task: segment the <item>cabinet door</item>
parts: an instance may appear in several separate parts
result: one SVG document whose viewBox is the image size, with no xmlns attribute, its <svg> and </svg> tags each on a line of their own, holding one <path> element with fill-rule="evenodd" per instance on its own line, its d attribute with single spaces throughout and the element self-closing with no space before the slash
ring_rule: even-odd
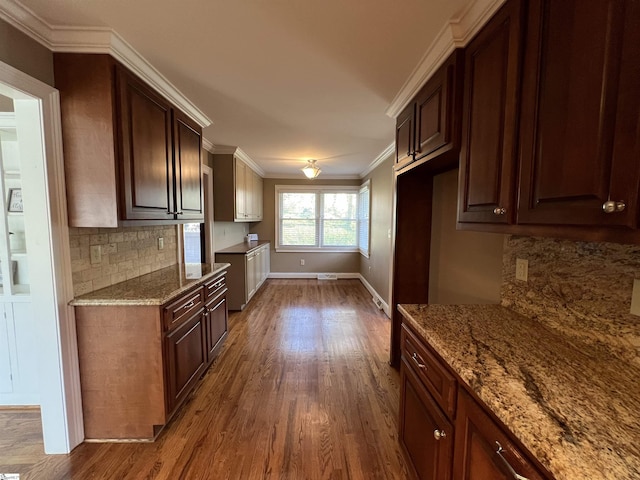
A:
<svg viewBox="0 0 640 480">
<path fill-rule="evenodd" d="M 452 55 L 438 70 L 419 92 L 415 100 L 415 145 L 416 149 L 415 156 L 416 161 L 439 150 L 443 152 L 452 148 L 459 149 L 459 122 L 456 130 L 455 125 L 460 112 L 455 110 L 455 106 L 459 101 L 459 89 L 460 83 L 457 78 L 462 75 L 462 67 L 463 61 L 462 50 L 456 50 Z"/>
<path fill-rule="evenodd" d="M 203 205 L 201 154 L 201 128 L 183 114 L 174 110 L 174 145 L 177 213 L 179 219 L 203 220 Z"/>
<path fill-rule="evenodd" d="M 545 478 L 510 440 L 501 429 L 467 393 L 461 390 L 458 402 L 458 413 L 456 423 L 456 435 L 454 465 L 454 479 L 459 480 L 514 480 L 517 474 L 529 480 L 541 480 Z"/>
<path fill-rule="evenodd" d="M 247 216 L 246 195 L 246 185 L 247 167 L 243 162 L 237 159 L 234 159 L 234 165 L 235 205 L 235 219 L 238 221 L 245 221 Z"/>
<path fill-rule="evenodd" d="M 415 103 L 411 102 L 400 115 L 396 118 L 396 168 L 401 168 L 414 160 L 414 142 L 415 134 L 414 130 L 415 110 Z"/>
<path fill-rule="evenodd" d="M 167 335 L 165 339 L 165 347 L 167 367 L 167 379 L 168 411 L 172 412 L 190 392 L 205 368 L 206 362 L 205 327 L 203 309 L 200 309 L 191 319 L 175 330 Z"/>
<path fill-rule="evenodd" d="M 170 220 L 174 218 L 174 181 L 171 132 L 171 109 L 168 103 L 144 84 L 122 69 L 118 67 L 117 84 L 119 107 L 118 113 L 119 131 L 121 142 L 120 146 L 121 166 L 121 193 L 124 210 L 121 214 L 125 220 L 138 219 L 157 219 Z"/>
<path fill-rule="evenodd" d="M 403 358 L 401 368 L 400 434 L 400 439 L 420 480 L 447 480 L 451 478 L 451 470 L 453 451 L 453 427 L 438 407 L 433 399 Z"/>
<path fill-rule="evenodd" d="M 465 49 L 465 71 L 462 138 L 460 160 L 460 177 L 458 211 L 458 222 L 477 222 L 508 223 L 513 220 L 516 148 L 516 133 L 520 54 L 521 48 L 521 28 L 522 2 L 518 0 L 509 0 L 505 4 Z"/>
<path fill-rule="evenodd" d="M 215 358 L 218 349 L 227 332 L 228 310 L 225 293 L 221 296 L 219 296 L 207 306 L 207 362 L 211 362 Z"/>
<path fill-rule="evenodd" d="M 254 294 L 256 290 L 256 258 L 255 253 L 251 253 L 246 256 L 246 272 L 245 270 L 246 278 L 246 300 L 247 302 L 251 299 Z"/>
<path fill-rule="evenodd" d="M 529 9 L 522 96 L 520 202 L 518 209 L 518 223 L 636 226 L 638 218 L 637 198 L 640 167 L 638 142 L 633 140 L 640 132 L 640 33 L 640 7 L 637 2 L 616 0 L 567 1 L 531 0 Z M 626 203 L 624 210 L 605 213 L 602 205 L 609 200 Z"/>
</svg>

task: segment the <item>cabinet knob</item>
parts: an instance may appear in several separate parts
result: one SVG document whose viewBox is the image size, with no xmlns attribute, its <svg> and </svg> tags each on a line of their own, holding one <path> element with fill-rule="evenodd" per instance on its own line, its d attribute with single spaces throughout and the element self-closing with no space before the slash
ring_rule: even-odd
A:
<svg viewBox="0 0 640 480">
<path fill-rule="evenodd" d="M 501 207 L 496 207 L 493 211 L 494 214 L 497 215 L 505 215 L 506 213 L 506 209 Z"/>
<path fill-rule="evenodd" d="M 626 206 L 625 201 L 612 201 L 610 200 L 603 203 L 602 208 L 604 213 L 608 214 L 625 211 Z"/>
<path fill-rule="evenodd" d="M 436 429 L 433 433 L 435 440 L 439 441 L 440 440 L 446 438 L 446 434 L 444 430 L 440 430 Z"/>
</svg>

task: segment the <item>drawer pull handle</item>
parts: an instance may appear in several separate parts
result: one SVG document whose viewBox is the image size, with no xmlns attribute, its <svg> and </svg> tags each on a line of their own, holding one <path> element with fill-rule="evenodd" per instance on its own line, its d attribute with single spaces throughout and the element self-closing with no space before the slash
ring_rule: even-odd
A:
<svg viewBox="0 0 640 480">
<path fill-rule="evenodd" d="M 418 354 L 415 352 L 414 352 L 411 357 L 419 368 L 423 370 L 427 370 L 427 366 L 419 360 Z"/>
<path fill-rule="evenodd" d="M 210 289 L 214 289 L 220 287 L 223 283 L 223 281 L 221 281 L 219 282 L 209 286 L 208 288 Z"/>
<path fill-rule="evenodd" d="M 436 429 L 433 433 L 435 440 L 437 440 L 438 441 L 447 437 L 446 433 L 444 430 L 440 430 Z"/>
<path fill-rule="evenodd" d="M 502 453 L 504 450 L 500 443 L 496 441 L 497 448 L 496 453 L 501 460 L 504 465 L 512 476 L 514 480 L 530 480 L 525 477 L 518 474 L 503 455 Z"/>
<path fill-rule="evenodd" d="M 496 207 L 493 211 L 494 214 L 497 215 L 505 215 L 506 213 L 506 209 L 502 207 Z"/>
<path fill-rule="evenodd" d="M 193 300 L 188 303 L 184 305 L 183 305 L 182 309 L 188 309 L 194 306 L 195 306 L 195 302 Z"/>
</svg>

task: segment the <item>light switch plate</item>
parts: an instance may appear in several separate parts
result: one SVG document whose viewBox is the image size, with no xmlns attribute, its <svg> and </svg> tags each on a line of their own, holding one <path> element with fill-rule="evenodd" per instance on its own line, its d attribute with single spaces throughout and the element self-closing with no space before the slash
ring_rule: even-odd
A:
<svg viewBox="0 0 640 480">
<path fill-rule="evenodd" d="M 159 237 L 158 240 L 158 250 L 163 250 L 164 248 L 164 241 L 163 237 Z"/>
<path fill-rule="evenodd" d="M 640 279 L 634 279 L 633 289 L 632 293 L 630 313 L 634 315 L 640 316 Z"/>
<path fill-rule="evenodd" d="M 517 258 L 516 261 L 516 273 L 515 275 L 517 280 L 528 281 L 528 260 Z"/>
</svg>

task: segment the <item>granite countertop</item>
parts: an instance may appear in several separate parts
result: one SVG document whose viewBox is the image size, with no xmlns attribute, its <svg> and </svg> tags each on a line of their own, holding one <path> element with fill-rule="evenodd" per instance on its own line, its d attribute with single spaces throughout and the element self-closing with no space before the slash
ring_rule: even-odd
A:
<svg viewBox="0 0 640 480">
<path fill-rule="evenodd" d="M 79 296 L 69 303 L 73 306 L 98 306 L 121 305 L 161 305 L 182 293 L 227 269 L 231 265 L 227 263 L 214 263 L 213 265 L 205 264 L 196 264 L 190 265 L 178 264 L 149 273 L 108 287 Z"/>
<path fill-rule="evenodd" d="M 216 251 L 215 253 L 224 254 L 246 254 L 262 246 L 271 242 L 267 240 L 257 240 L 259 241 L 243 242 L 237 244 L 221 250 Z"/>
<path fill-rule="evenodd" d="M 635 366 L 618 359 L 605 350 L 587 346 L 538 321 L 527 318 L 499 305 L 400 305 L 398 309 L 412 326 L 442 357 L 464 381 L 558 480 L 593 479 L 640 479 L 640 370 Z"/>
</svg>

